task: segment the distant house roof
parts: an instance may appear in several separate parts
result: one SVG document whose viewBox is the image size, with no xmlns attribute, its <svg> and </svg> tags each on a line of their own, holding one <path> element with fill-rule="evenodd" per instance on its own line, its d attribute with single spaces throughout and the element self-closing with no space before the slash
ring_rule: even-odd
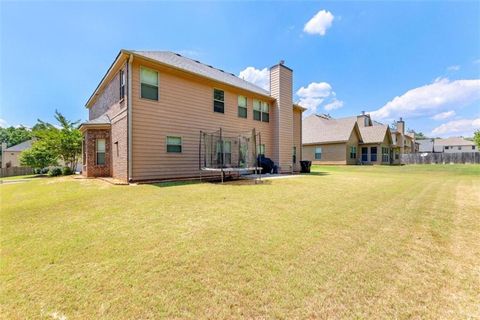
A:
<svg viewBox="0 0 480 320">
<path fill-rule="evenodd" d="M 367 127 L 360 127 L 360 131 L 363 143 L 382 143 L 384 140 L 389 130 L 387 126 L 378 123 L 374 125 Z M 388 134 L 389 141 L 391 138 L 391 134 Z"/>
<path fill-rule="evenodd" d="M 435 139 L 434 144 L 440 146 L 471 146 L 475 145 L 475 143 L 471 141 L 465 139 L 461 137 L 450 137 L 452 138 L 439 139 Z"/>
<path fill-rule="evenodd" d="M 324 116 L 314 115 L 310 115 L 303 120 L 302 127 L 302 143 L 305 144 L 328 143 L 343 142 L 348 141 L 356 124 L 357 117 L 350 117 L 334 119 Z"/>
<path fill-rule="evenodd" d="M 33 140 L 28 140 L 23 142 L 5 149 L 5 151 L 12 152 L 20 152 L 25 150 L 31 148 Z"/>
<path fill-rule="evenodd" d="M 433 139 L 421 139 L 416 141 L 419 145 L 419 152 L 433 152 L 434 142 L 433 144 Z"/>
<path fill-rule="evenodd" d="M 166 51 L 132 51 L 134 54 L 165 64 L 193 73 L 224 83 L 240 88 L 260 94 L 270 96 L 270 92 L 252 83 L 242 79 L 233 74 L 206 64 L 201 63 L 200 61 L 191 59 L 183 56 L 177 53 Z"/>
</svg>

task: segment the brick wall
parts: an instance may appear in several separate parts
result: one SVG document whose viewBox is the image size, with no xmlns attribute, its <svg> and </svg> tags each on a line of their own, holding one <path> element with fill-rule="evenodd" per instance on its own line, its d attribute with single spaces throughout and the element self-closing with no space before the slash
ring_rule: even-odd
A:
<svg viewBox="0 0 480 320">
<path fill-rule="evenodd" d="M 111 176 L 111 135 L 109 129 L 88 129 L 84 134 L 85 143 L 86 161 L 83 165 L 83 175 L 90 177 L 106 177 Z M 105 139 L 105 165 L 96 165 L 96 139 Z"/>
<path fill-rule="evenodd" d="M 128 127 L 127 120 L 127 114 L 128 113 L 124 112 L 117 117 L 112 119 L 111 136 L 112 158 L 112 177 L 125 181 L 129 180 L 128 179 L 128 150 L 127 131 Z"/>
</svg>

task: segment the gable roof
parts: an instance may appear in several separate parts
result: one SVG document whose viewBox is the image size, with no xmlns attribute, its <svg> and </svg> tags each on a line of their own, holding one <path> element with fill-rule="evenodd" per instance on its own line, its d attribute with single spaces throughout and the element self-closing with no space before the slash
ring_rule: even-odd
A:
<svg viewBox="0 0 480 320">
<path fill-rule="evenodd" d="M 242 79 L 233 74 L 220 69 L 215 68 L 210 65 L 204 64 L 199 61 L 188 58 L 176 53 L 168 51 L 131 51 L 133 54 L 153 60 L 176 68 L 224 83 L 246 90 L 254 92 L 258 94 L 270 96 L 270 92 L 252 83 Z"/>
<path fill-rule="evenodd" d="M 381 143 L 384 141 L 386 134 L 389 140 L 391 140 L 392 139 L 388 126 L 377 124 L 372 126 L 366 127 L 360 127 L 360 132 L 362 137 L 363 143 Z"/>
<path fill-rule="evenodd" d="M 357 117 L 349 117 L 336 119 L 328 118 L 313 114 L 307 117 L 303 120 L 302 127 L 302 144 L 312 144 L 333 143 L 344 142 L 348 141 L 356 125 Z"/>
<path fill-rule="evenodd" d="M 445 146 L 470 146 L 475 145 L 475 143 L 471 141 L 465 139 L 461 137 L 450 137 L 452 138 L 439 139 L 435 139 L 434 144 L 440 146 L 440 145 Z"/>
<path fill-rule="evenodd" d="M 23 142 L 5 149 L 4 151 L 15 152 L 20 152 L 25 150 L 31 148 L 33 140 L 28 140 Z"/>
</svg>

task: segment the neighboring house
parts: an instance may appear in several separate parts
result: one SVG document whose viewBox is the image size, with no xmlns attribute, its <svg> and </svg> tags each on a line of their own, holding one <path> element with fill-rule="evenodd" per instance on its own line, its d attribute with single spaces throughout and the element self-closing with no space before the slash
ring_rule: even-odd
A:
<svg viewBox="0 0 480 320">
<path fill-rule="evenodd" d="M 392 135 L 389 127 L 381 123 L 372 121 L 370 115 L 363 113 L 358 116 L 348 117 L 335 119 L 326 115 L 312 115 L 304 119 L 302 136 L 303 140 L 303 155 L 305 160 L 309 160 L 316 164 L 390 164 L 392 160 Z"/>
<path fill-rule="evenodd" d="M 409 132 L 405 132 L 405 122 L 401 117 L 396 123 L 396 128 L 391 130 L 391 134 L 393 143 L 392 148 L 392 159 L 393 159 L 392 163 L 399 164 L 400 162 L 400 154 L 405 154 L 414 153 L 418 152 L 419 147 L 415 140 L 414 133 Z"/>
<path fill-rule="evenodd" d="M 31 148 L 32 144 L 32 140 L 28 140 L 13 146 L 7 148 L 5 143 L 2 143 L 2 152 L 1 167 L 4 168 L 15 167 L 19 167 L 21 166 L 19 157 L 21 152 L 30 148 Z"/>
<path fill-rule="evenodd" d="M 430 153 L 434 152 L 434 139 L 420 139 L 415 141 L 419 144 L 419 148 L 418 152 L 423 153 Z"/>
<path fill-rule="evenodd" d="M 326 115 L 318 115 L 314 114 L 307 117 L 303 120 L 302 131 L 303 155 L 303 159 L 311 161 L 314 164 L 356 164 L 359 158 L 358 147 L 361 140 L 361 136 L 359 127 L 357 123 L 357 117 L 350 117 L 334 119 Z"/>
<path fill-rule="evenodd" d="M 244 132 L 254 130 L 261 133 L 261 143 L 257 151 L 272 159 L 282 172 L 298 171 L 302 153 L 301 147 L 302 107 L 293 104 L 292 70 L 284 65 L 283 61 L 270 68 L 270 92 L 227 72 L 171 52 L 155 51 L 135 51 L 121 50 L 115 60 L 85 105 L 89 110 L 89 121 L 81 125 L 80 129 L 84 135 L 83 152 L 83 174 L 89 177 L 108 176 L 127 181 L 139 181 L 199 177 L 199 141 L 200 131 L 212 132 L 221 129 L 231 132 Z"/>
<path fill-rule="evenodd" d="M 478 148 L 473 141 L 467 140 L 461 137 L 450 137 L 452 138 L 438 139 L 434 139 L 433 143 L 434 145 L 435 152 L 453 153 L 468 152 L 477 152 Z"/>
<path fill-rule="evenodd" d="M 376 122 L 372 122 L 369 115 L 368 116 L 363 111 L 361 115 L 357 117 L 357 122 L 359 126 L 362 141 L 359 145 L 360 151 L 360 160 L 362 163 L 373 164 L 390 164 L 392 159 L 392 144 L 393 144 L 391 132 L 389 126 Z"/>
</svg>

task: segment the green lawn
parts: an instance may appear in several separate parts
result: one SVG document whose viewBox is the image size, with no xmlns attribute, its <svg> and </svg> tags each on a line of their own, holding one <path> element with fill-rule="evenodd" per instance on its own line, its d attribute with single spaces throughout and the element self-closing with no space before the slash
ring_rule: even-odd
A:
<svg viewBox="0 0 480 320">
<path fill-rule="evenodd" d="M 99 180 L 83 180 L 70 177 L 35 179 L 22 183 L 0 185 L 1 203 L 0 317 L 6 319 L 67 319 L 250 318 L 297 318 L 472 319 L 480 316 L 480 166 L 464 165 L 394 167 L 384 166 L 315 167 L 311 175 L 296 178 L 271 180 L 258 185 L 247 182 L 221 184 L 191 183 L 127 186 L 115 186 Z"/>
</svg>

